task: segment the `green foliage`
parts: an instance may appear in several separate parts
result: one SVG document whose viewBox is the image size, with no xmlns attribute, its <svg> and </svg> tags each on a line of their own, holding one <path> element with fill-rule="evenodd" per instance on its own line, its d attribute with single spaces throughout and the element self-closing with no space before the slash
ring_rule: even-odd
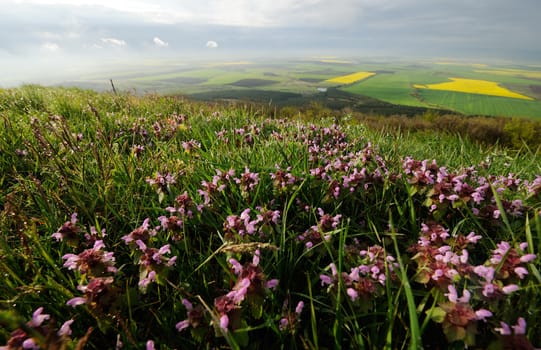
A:
<svg viewBox="0 0 541 350">
<path fill-rule="evenodd" d="M 540 147 L 541 145 L 540 139 L 541 135 L 541 124 L 537 122 L 522 119 L 518 118 L 511 118 L 505 125 L 504 130 L 507 134 L 507 136 L 510 140 L 511 145 L 516 148 L 520 148 L 524 145 L 528 145 L 531 147 Z"/>
</svg>

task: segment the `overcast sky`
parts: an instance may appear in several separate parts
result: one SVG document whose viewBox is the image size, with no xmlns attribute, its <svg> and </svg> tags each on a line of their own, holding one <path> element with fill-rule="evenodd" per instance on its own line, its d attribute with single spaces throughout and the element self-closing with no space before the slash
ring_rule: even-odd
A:
<svg viewBox="0 0 541 350">
<path fill-rule="evenodd" d="M 60 64 L 68 71 L 92 62 L 96 64 L 113 59 L 133 62 L 145 58 L 167 57 L 217 59 L 273 55 L 338 55 L 421 57 L 441 57 L 475 59 L 500 59 L 541 62 L 540 20 L 541 0 L 228 0 L 0 0 L 0 87 L 22 73 L 28 75 L 50 73 Z"/>
</svg>

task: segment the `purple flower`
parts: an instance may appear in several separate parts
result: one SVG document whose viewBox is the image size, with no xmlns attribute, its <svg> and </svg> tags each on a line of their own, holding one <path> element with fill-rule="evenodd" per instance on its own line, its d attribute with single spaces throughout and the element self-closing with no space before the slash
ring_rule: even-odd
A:
<svg viewBox="0 0 541 350">
<path fill-rule="evenodd" d="M 304 303 L 303 301 L 299 301 L 299 302 L 296 307 L 295 309 L 295 313 L 298 315 L 300 315 L 301 314 L 304 307 Z"/>
<path fill-rule="evenodd" d="M 84 250 L 84 251 L 77 255 L 73 254 L 64 254 L 63 259 L 67 261 L 62 265 L 70 270 L 77 270 L 83 274 L 90 273 L 96 275 L 100 275 L 106 273 L 116 273 L 117 269 L 114 267 L 115 259 L 112 252 L 109 252 L 102 250 L 105 246 L 102 240 L 96 240 L 94 244 L 93 248 Z"/>
<path fill-rule="evenodd" d="M 321 274 L 323 275 L 320 275 L 321 284 L 322 286 L 326 284 L 328 285 L 332 285 L 333 284 L 333 280 L 330 276 Z"/>
<path fill-rule="evenodd" d="M 174 266 L 176 264 L 177 256 L 172 256 L 174 257 L 169 258 L 169 260 L 168 260 L 166 265 L 169 267 Z"/>
<path fill-rule="evenodd" d="M 469 243 L 476 244 L 482 237 L 481 235 L 477 235 L 473 232 L 470 232 L 466 237 L 466 241 Z"/>
<path fill-rule="evenodd" d="M 490 297 L 494 294 L 495 290 L 494 285 L 493 283 L 486 283 L 483 287 L 482 295 L 486 297 Z"/>
<path fill-rule="evenodd" d="M 226 332 L 229 324 L 229 319 L 227 315 L 225 314 L 220 316 L 220 328 L 224 331 Z"/>
<path fill-rule="evenodd" d="M 163 255 L 165 254 L 169 254 L 171 253 L 170 246 L 171 245 L 167 244 L 163 246 L 157 251 L 157 252 L 153 254 L 152 259 L 153 260 L 158 263 L 161 263 L 163 259 Z"/>
<path fill-rule="evenodd" d="M 499 332 L 502 335 L 512 335 L 511 328 L 504 322 L 500 322 L 501 328 L 495 328 L 495 330 Z"/>
<path fill-rule="evenodd" d="M 514 326 L 512 326 L 515 335 L 526 334 L 526 320 L 525 322 L 524 318 L 521 317 L 517 320 L 517 324 Z"/>
<path fill-rule="evenodd" d="M 192 303 L 187 299 L 183 299 L 182 302 L 182 303 L 185 307 L 187 310 L 188 311 L 192 311 L 193 307 Z"/>
<path fill-rule="evenodd" d="M 40 350 L 40 348 L 32 338 L 29 338 L 25 340 L 22 345 L 23 349 Z"/>
<path fill-rule="evenodd" d="M 199 149 L 201 146 L 200 142 L 197 141 L 192 139 L 192 140 L 182 142 L 182 146 L 187 153 L 190 153 L 192 150 Z"/>
<path fill-rule="evenodd" d="M 501 328 L 495 328 L 495 330 L 499 332 L 502 335 L 512 335 L 513 333 L 516 335 L 522 335 L 526 334 L 526 322 L 524 318 L 521 317 L 517 320 L 517 324 L 511 327 L 507 324 L 504 322 L 500 322 Z M 513 332 L 512 333 L 511 328 L 513 328 Z"/>
<path fill-rule="evenodd" d="M 146 343 L 146 350 L 155 350 L 155 346 L 154 341 L 150 340 L 149 339 Z"/>
<path fill-rule="evenodd" d="M 448 297 L 448 298 L 450 302 L 455 303 L 459 302 L 462 303 L 469 303 L 470 298 L 471 294 L 466 288 L 463 292 L 463 296 L 459 298 L 458 297 L 456 289 L 451 283 L 448 287 L 449 293 L 444 294 Z"/>
<path fill-rule="evenodd" d="M 492 282 L 493 278 L 494 278 L 495 270 L 493 267 L 488 267 L 481 265 L 480 266 L 476 266 L 473 270 L 477 275 L 485 279 L 486 282 Z"/>
<path fill-rule="evenodd" d="M 43 307 L 40 307 L 34 311 L 33 314 L 32 319 L 29 323 L 30 328 L 31 327 L 39 327 L 45 321 L 50 319 L 50 315 L 46 314 L 42 314 L 43 310 Z"/>
<path fill-rule="evenodd" d="M 178 331 L 181 331 L 189 327 L 190 325 L 190 323 L 188 319 L 181 321 L 176 324 L 176 326 L 175 326 Z"/>
<path fill-rule="evenodd" d="M 235 275 L 240 275 L 243 269 L 243 267 L 236 259 L 232 258 L 229 261 L 230 265 L 231 264 Z"/>
<path fill-rule="evenodd" d="M 63 336 L 68 336 L 72 334 L 72 331 L 70 327 L 71 325 L 74 321 L 75 320 L 71 319 L 63 323 L 59 331 L 57 332 L 58 336 L 62 337 Z"/>
<path fill-rule="evenodd" d="M 144 241 L 148 241 L 149 238 L 156 235 L 156 231 L 154 230 L 149 229 L 149 224 L 150 220 L 151 219 L 147 218 L 143 221 L 143 224 L 138 228 L 134 230 L 129 234 L 122 237 L 120 238 L 127 244 L 134 242 L 138 240 Z"/>
<path fill-rule="evenodd" d="M 476 318 L 477 320 L 481 320 L 486 322 L 486 318 L 491 317 L 494 315 L 489 311 L 485 309 L 480 309 L 476 311 L 475 310 Z"/>
<path fill-rule="evenodd" d="M 57 241 L 61 241 L 65 239 L 70 240 L 74 240 L 78 238 L 78 233 L 80 232 L 80 228 L 77 225 L 77 213 L 73 213 L 71 216 L 71 220 L 64 223 L 51 237 L 57 240 Z"/>
<path fill-rule="evenodd" d="M 520 261 L 523 263 L 529 263 L 536 259 L 536 254 L 526 254 L 520 257 Z"/>
<path fill-rule="evenodd" d="M 139 281 L 138 285 L 143 288 L 145 288 L 152 282 L 156 282 L 156 272 L 152 270 L 152 271 L 149 272 L 147 276 Z"/>
<path fill-rule="evenodd" d="M 514 271 L 518 276 L 521 280 L 522 279 L 528 274 L 528 271 L 523 267 L 519 267 L 521 266 L 514 268 Z"/>
<path fill-rule="evenodd" d="M 501 288 L 504 294 L 508 294 L 507 295 L 519 290 L 521 288 L 517 285 L 515 284 L 510 284 Z"/>
<path fill-rule="evenodd" d="M 278 286 L 279 282 L 279 280 L 277 279 L 272 279 L 268 281 L 267 280 L 266 287 L 269 289 L 274 289 Z"/>
<path fill-rule="evenodd" d="M 287 329 L 289 325 L 289 321 L 288 318 L 284 317 L 280 319 L 279 324 L 279 329 L 282 330 L 282 331 Z"/>
<path fill-rule="evenodd" d="M 346 293 L 347 291 L 347 294 L 353 302 L 354 301 L 358 298 L 358 293 L 355 289 L 351 288 L 347 288 Z"/>
<path fill-rule="evenodd" d="M 75 307 L 79 305 L 86 304 L 87 302 L 87 298 L 85 297 L 75 297 L 67 301 L 66 305 L 73 307 Z"/>
</svg>

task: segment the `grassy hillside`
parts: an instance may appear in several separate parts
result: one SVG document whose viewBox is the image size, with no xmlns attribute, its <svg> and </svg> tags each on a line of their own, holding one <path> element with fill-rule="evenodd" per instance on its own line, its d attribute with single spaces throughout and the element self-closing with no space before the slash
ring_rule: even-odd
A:
<svg viewBox="0 0 541 350">
<path fill-rule="evenodd" d="M 530 308 L 541 301 L 538 251 L 541 244 L 541 161 L 539 153 L 479 145 L 457 135 L 377 131 L 358 121 L 345 118 L 282 119 L 279 114 L 269 118 L 266 111 L 245 106 L 230 107 L 163 96 L 97 93 L 83 90 L 29 86 L 0 92 L 0 274 L 0 344 L 9 348 L 110 349 L 122 345 L 126 349 L 215 348 L 351 348 L 368 349 L 427 348 L 474 348 L 513 349 L 519 344 L 541 346 L 541 318 Z"/>
</svg>

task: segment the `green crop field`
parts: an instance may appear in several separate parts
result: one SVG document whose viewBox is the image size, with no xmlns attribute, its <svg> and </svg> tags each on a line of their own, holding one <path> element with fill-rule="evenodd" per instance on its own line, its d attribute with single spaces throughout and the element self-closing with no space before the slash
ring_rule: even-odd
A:
<svg viewBox="0 0 541 350">
<path fill-rule="evenodd" d="M 444 107 L 464 114 L 483 115 L 499 115 L 523 117 L 541 117 L 541 101 L 532 101 L 493 96 L 481 95 L 447 91 L 438 91 L 423 89 L 418 91 L 420 98 L 429 105 L 435 107 Z"/>
</svg>

